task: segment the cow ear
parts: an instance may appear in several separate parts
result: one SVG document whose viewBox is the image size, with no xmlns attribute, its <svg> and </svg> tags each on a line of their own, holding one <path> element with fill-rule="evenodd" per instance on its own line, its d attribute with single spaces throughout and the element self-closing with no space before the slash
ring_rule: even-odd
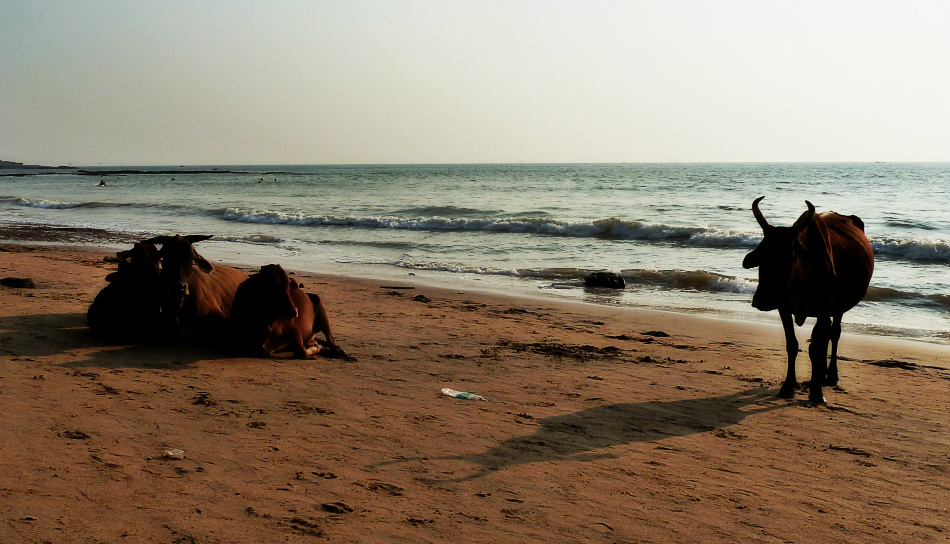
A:
<svg viewBox="0 0 950 544">
<path fill-rule="evenodd" d="M 826 274 L 830 273 L 834 276 L 835 272 L 827 252 L 820 252 L 822 253 L 809 260 L 810 268 L 815 272 L 819 274 Z"/>
<path fill-rule="evenodd" d="M 794 240 L 792 244 L 792 254 L 793 258 L 802 258 L 807 260 L 808 252 L 804 245 L 798 240 Z"/>
<path fill-rule="evenodd" d="M 294 278 L 289 278 L 290 289 L 292 290 L 301 288 L 303 284 L 298 283 Z"/>
<path fill-rule="evenodd" d="M 213 265 L 202 256 L 196 254 L 194 261 L 196 266 L 202 271 L 206 273 L 211 273 L 214 269 Z"/>
<path fill-rule="evenodd" d="M 801 241 L 796 239 L 792 244 L 792 254 L 794 259 L 798 259 L 802 261 L 807 265 L 810 272 L 822 274 L 826 271 L 823 260 L 819 256 L 820 252 L 809 250 Z"/>
<path fill-rule="evenodd" d="M 834 274 L 834 270 L 828 252 L 822 249 L 814 250 L 810 250 L 798 241 L 793 242 L 793 254 L 797 259 L 801 259 L 808 267 L 809 273 L 817 275 L 822 275 L 830 273 Z"/>
<path fill-rule="evenodd" d="M 744 259 L 742 265 L 744 269 L 759 267 L 761 259 L 758 249 L 756 249 L 746 255 Z"/>
</svg>

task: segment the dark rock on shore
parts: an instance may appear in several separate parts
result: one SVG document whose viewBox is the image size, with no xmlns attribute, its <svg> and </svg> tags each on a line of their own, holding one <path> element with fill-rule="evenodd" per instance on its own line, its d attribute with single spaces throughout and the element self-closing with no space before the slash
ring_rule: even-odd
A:
<svg viewBox="0 0 950 544">
<path fill-rule="evenodd" d="M 35 283 L 32 279 L 28 278 L 23 278 L 7 277 L 0 280 L 0 284 L 7 287 L 18 288 L 24 288 L 35 289 L 36 287 Z"/>
<path fill-rule="evenodd" d="M 585 285 L 588 287 L 598 287 L 618 289 L 625 289 L 625 282 L 623 278 L 616 273 L 608 272 L 594 272 L 584 277 Z"/>
</svg>

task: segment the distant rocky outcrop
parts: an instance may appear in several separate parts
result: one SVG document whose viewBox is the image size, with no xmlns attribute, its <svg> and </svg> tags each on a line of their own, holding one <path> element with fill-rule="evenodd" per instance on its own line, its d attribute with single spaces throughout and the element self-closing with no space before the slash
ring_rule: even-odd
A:
<svg viewBox="0 0 950 544">
<path fill-rule="evenodd" d="M 18 162 L 0 160 L 0 169 L 72 169 L 72 167 L 66 166 L 49 166 L 26 164 Z"/>
</svg>

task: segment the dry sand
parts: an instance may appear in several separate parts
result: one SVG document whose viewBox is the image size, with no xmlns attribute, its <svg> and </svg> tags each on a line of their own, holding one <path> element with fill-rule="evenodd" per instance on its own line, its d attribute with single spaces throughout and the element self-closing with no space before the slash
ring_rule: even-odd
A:
<svg viewBox="0 0 950 544">
<path fill-rule="evenodd" d="M 326 300 L 338 341 L 353 358 L 306 360 L 237 358 L 208 349 L 179 346 L 109 346 L 89 336 L 84 313 L 113 265 L 102 262 L 103 252 L 7 245 L 0 248 L 0 276 L 32 277 L 36 289 L 0 288 L 0 542 L 268 543 L 273 542 L 878 542 L 944 541 L 950 538 L 949 349 L 945 346 L 853 336 L 842 339 L 841 390 L 826 390 L 827 406 L 809 406 L 803 393 L 790 402 L 773 397 L 784 374 L 784 347 L 780 329 L 681 315 L 490 296 L 429 288 L 393 289 L 379 282 L 302 274 L 297 277 Z M 439 394 L 442 387 L 478 393 L 488 401 L 457 400 Z M 799 379 L 810 376 L 806 355 L 799 357 Z M 171 449 L 185 450 L 183 460 L 164 456 Z"/>
</svg>

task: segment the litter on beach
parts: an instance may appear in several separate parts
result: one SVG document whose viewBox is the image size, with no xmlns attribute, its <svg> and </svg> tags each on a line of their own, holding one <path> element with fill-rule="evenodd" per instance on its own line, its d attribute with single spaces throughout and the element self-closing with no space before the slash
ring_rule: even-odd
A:
<svg viewBox="0 0 950 544">
<path fill-rule="evenodd" d="M 475 393 L 456 391 L 449 388 L 442 388 L 442 394 L 452 397 L 460 399 L 473 400 L 480 400 L 485 401 L 486 399 L 482 396 L 474 394 Z"/>
</svg>

